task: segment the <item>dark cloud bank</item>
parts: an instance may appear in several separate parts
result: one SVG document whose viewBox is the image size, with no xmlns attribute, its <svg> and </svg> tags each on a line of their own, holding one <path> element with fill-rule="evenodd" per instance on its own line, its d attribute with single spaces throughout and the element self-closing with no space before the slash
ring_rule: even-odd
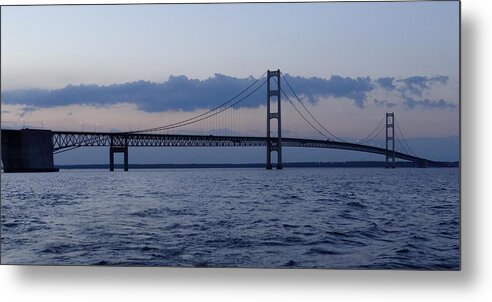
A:
<svg viewBox="0 0 492 302">
<path fill-rule="evenodd" d="M 255 81 L 254 77 L 244 78 L 237 78 L 215 73 L 213 77 L 203 80 L 190 79 L 185 76 L 170 76 L 167 82 L 159 83 L 142 81 L 104 86 L 96 85 L 69 85 L 61 89 L 47 90 L 38 89 L 7 91 L 1 93 L 2 103 L 7 104 L 21 104 L 26 105 L 30 108 L 45 108 L 77 104 L 104 106 L 127 102 L 136 104 L 139 109 L 148 112 L 158 112 L 170 110 L 192 110 L 200 108 L 209 108 L 219 105 L 240 92 Z M 346 98 L 352 101 L 355 106 L 363 108 L 367 101 L 368 93 L 379 86 L 385 90 L 398 93 L 403 98 L 403 105 L 411 109 L 417 107 L 449 109 L 456 108 L 454 104 L 442 99 L 438 100 L 422 99 L 422 93 L 436 83 L 446 85 L 449 78 L 444 76 L 430 77 L 417 76 L 400 79 L 389 77 L 373 79 L 366 77 L 349 78 L 335 75 L 328 79 L 314 77 L 308 78 L 286 75 L 285 76 L 298 95 L 302 95 L 310 102 L 315 103 L 322 97 Z M 265 103 L 265 88 L 258 91 L 240 105 L 254 107 Z M 373 100 L 378 105 L 390 108 L 396 106 L 395 100 Z M 284 83 L 283 90 L 288 93 L 288 87 Z"/>
</svg>

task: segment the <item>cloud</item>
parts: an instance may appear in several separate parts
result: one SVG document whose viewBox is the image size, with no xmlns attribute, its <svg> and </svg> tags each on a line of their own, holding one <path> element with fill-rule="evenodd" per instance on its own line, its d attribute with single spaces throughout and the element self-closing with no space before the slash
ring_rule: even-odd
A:
<svg viewBox="0 0 492 302">
<path fill-rule="evenodd" d="M 148 112 L 159 112 L 169 110 L 182 110 L 189 111 L 199 108 L 209 108 L 220 104 L 250 85 L 256 80 L 252 77 L 239 79 L 215 73 L 215 76 L 202 81 L 188 78 L 184 76 L 170 76 L 167 82 L 159 83 L 144 81 L 139 81 L 122 84 L 115 84 L 106 86 L 92 85 L 69 85 L 61 89 L 49 90 L 22 90 L 2 92 L 2 102 L 8 104 L 22 104 L 44 108 L 80 104 L 98 106 L 108 106 L 120 103 L 135 103 L 140 110 Z M 256 106 L 267 98 L 258 91 L 252 98 L 251 106 Z"/>
<path fill-rule="evenodd" d="M 20 117 L 22 118 L 26 118 L 30 116 L 37 108 L 32 106 L 26 106 L 21 109 Z"/>
<path fill-rule="evenodd" d="M 453 109 L 457 108 L 457 105 L 446 101 L 442 99 L 436 100 L 422 99 L 424 100 L 414 100 L 413 98 L 407 97 L 404 101 L 404 105 L 408 108 L 412 109 L 416 107 L 422 107 L 434 109 Z"/>
<path fill-rule="evenodd" d="M 385 100 L 380 100 L 374 99 L 373 101 L 376 106 L 381 107 L 392 108 L 396 106 L 396 103 Z"/>
<path fill-rule="evenodd" d="M 213 77 L 203 80 L 190 79 L 185 76 L 170 76 L 167 82 L 159 83 L 142 81 L 104 86 L 94 85 L 69 85 L 61 89 L 49 90 L 32 89 L 2 92 L 2 102 L 9 104 L 21 104 L 43 108 L 79 104 L 102 106 L 107 106 L 119 103 L 135 103 L 139 109 L 148 112 L 160 112 L 170 110 L 182 110 L 189 111 L 201 108 L 210 108 L 221 104 L 237 94 L 255 81 L 254 77 L 242 78 L 236 78 L 217 73 Z M 353 78 L 333 76 L 329 79 L 295 77 L 285 76 L 299 95 L 305 95 L 311 102 L 315 102 L 322 96 L 344 97 L 353 100 L 355 105 L 362 107 L 366 99 L 366 94 L 374 88 L 369 78 Z M 266 102 L 266 96 L 265 87 L 252 95 L 240 105 L 247 107 L 256 107 Z M 289 89 L 284 89 L 287 93 Z"/>
<path fill-rule="evenodd" d="M 374 89 L 374 85 L 369 77 L 361 77 L 353 78 L 334 75 L 329 79 L 326 79 L 315 77 L 306 78 L 297 76 L 293 77 L 287 74 L 285 76 L 287 80 L 293 87 L 297 94 L 304 94 L 312 103 L 316 103 L 319 97 L 323 97 L 330 96 L 338 98 L 348 98 L 354 101 L 355 106 L 362 108 L 367 98 L 367 94 Z M 289 89 L 283 89 L 287 92 Z"/>
<path fill-rule="evenodd" d="M 388 91 L 391 91 L 395 89 L 397 87 L 393 84 L 394 80 L 394 77 L 382 77 L 384 78 L 379 78 L 375 80 L 377 84 L 383 88 Z"/>
<path fill-rule="evenodd" d="M 88 105 L 98 107 L 106 107 L 117 104 L 126 103 L 135 104 L 139 110 L 146 112 L 183 111 L 190 111 L 215 107 L 229 100 L 257 80 L 253 77 L 237 78 L 218 73 L 205 80 L 191 79 L 185 76 L 170 76 L 167 81 L 160 83 L 145 81 L 138 81 L 104 86 L 98 85 L 69 85 L 61 89 L 47 90 L 35 89 L 25 90 L 3 91 L 1 95 L 3 104 L 18 104 L 26 106 L 23 115 L 28 114 L 37 108 L 48 108 L 72 105 Z M 299 96 L 311 103 L 315 104 L 328 97 L 349 100 L 358 108 L 363 108 L 374 89 L 380 87 L 387 91 L 396 93 L 395 99 L 387 100 L 374 100 L 375 106 L 384 106 L 389 108 L 402 104 L 408 108 L 422 107 L 433 108 L 453 108 L 457 106 L 445 101 L 415 100 L 415 96 L 422 98 L 423 91 L 431 89 L 435 83 L 446 85 L 449 79 L 447 76 L 436 76 L 432 77 L 416 76 L 398 79 L 391 77 L 385 77 L 374 79 L 367 77 L 342 77 L 335 74 L 329 78 L 292 76 L 285 74 L 287 80 Z M 266 87 L 262 87 L 239 105 L 242 107 L 255 108 L 266 103 Z M 290 90 L 283 79 L 282 89 L 291 97 Z"/>
<path fill-rule="evenodd" d="M 429 77 L 423 76 L 412 76 L 398 80 L 396 81 L 402 84 L 398 86 L 398 90 L 403 94 L 409 93 L 421 97 L 424 90 L 430 89 L 431 86 L 436 83 L 439 83 L 444 85 L 448 83 L 449 77 L 440 75 L 442 76 Z"/>
</svg>

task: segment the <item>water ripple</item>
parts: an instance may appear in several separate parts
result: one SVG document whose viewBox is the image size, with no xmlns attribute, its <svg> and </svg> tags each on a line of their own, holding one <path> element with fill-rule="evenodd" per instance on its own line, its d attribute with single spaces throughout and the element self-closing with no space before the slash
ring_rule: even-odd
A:
<svg viewBox="0 0 492 302">
<path fill-rule="evenodd" d="M 459 169 L 290 169 L 281 173 L 259 169 L 184 169 L 180 170 L 133 170 L 127 173 L 99 171 L 66 171 L 43 174 L 2 174 L 2 263 L 19 264 L 64 264 L 162 266 L 324 268 L 397 269 L 459 269 Z"/>
</svg>

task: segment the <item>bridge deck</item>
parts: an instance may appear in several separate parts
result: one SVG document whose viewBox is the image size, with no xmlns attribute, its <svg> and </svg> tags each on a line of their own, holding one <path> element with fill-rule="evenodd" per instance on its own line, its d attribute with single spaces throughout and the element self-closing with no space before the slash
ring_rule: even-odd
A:
<svg viewBox="0 0 492 302">
<path fill-rule="evenodd" d="M 231 147 L 266 146 L 267 142 L 266 137 L 232 136 L 194 135 L 158 134 L 128 133 L 81 132 L 61 131 L 53 131 L 53 145 L 55 153 L 64 150 L 85 146 L 114 146 L 149 147 L 153 146 L 160 147 Z M 326 140 L 305 139 L 293 138 L 282 138 L 282 147 L 326 148 L 331 149 L 347 150 L 384 155 L 392 155 L 392 151 L 377 147 L 351 143 Z M 439 163 L 422 158 L 395 151 L 394 155 L 397 158 L 418 163 L 424 163 L 434 165 L 439 165 Z M 272 144 L 276 144 L 276 140 L 272 140 Z"/>
</svg>

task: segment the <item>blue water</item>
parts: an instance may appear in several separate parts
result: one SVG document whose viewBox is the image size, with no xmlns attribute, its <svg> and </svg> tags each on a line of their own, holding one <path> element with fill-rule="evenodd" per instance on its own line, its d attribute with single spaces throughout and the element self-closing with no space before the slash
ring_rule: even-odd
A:
<svg viewBox="0 0 492 302">
<path fill-rule="evenodd" d="M 288 168 L 281 171 L 258 169 L 202 169 L 134 170 L 112 173 L 101 170 L 75 170 L 56 173 L 2 174 L 1 182 L 2 204 L 1 262 L 5 264 L 105 265 L 311 268 L 459 269 L 459 169 Z"/>
</svg>

